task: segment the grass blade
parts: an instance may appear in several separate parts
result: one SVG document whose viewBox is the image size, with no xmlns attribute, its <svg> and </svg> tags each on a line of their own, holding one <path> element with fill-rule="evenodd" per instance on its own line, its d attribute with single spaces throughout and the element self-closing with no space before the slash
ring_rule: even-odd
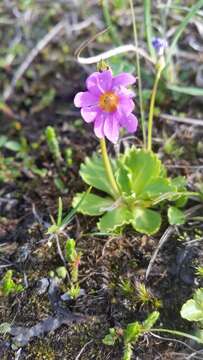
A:
<svg viewBox="0 0 203 360">
<path fill-rule="evenodd" d="M 76 206 L 76 207 L 73 208 L 62 221 L 61 225 L 63 226 L 61 227 L 64 227 L 69 224 L 72 219 L 76 213 L 77 211 L 77 210 L 81 204 L 84 200 L 88 193 L 91 191 L 92 187 L 90 186 L 86 192 L 84 194 Z"/>
<path fill-rule="evenodd" d="M 144 148 L 146 148 L 146 136 L 145 117 L 143 100 L 142 85 L 141 72 L 140 65 L 140 61 L 138 52 L 136 52 L 136 66 L 138 78 L 138 88 L 139 100 L 140 108 L 141 122 L 143 138 Z M 135 47 L 138 48 L 138 44 L 137 31 L 135 15 L 133 4 L 133 0 L 129 0 L 130 7 L 132 16 L 133 24 L 134 39 Z"/>
<path fill-rule="evenodd" d="M 62 218 L 63 206 L 61 197 L 59 197 L 58 202 L 58 211 L 57 222 L 57 226 L 61 227 L 60 226 L 62 221 Z"/>
<path fill-rule="evenodd" d="M 168 85 L 167 86 L 167 87 L 169 90 L 181 93 L 192 96 L 203 96 L 203 88 L 192 87 L 182 86 L 174 85 L 170 84 Z"/>
<path fill-rule="evenodd" d="M 121 45 L 120 38 L 119 40 L 119 35 L 117 31 L 115 26 L 114 26 L 112 22 L 110 13 L 109 8 L 109 1 L 107 0 L 103 0 L 102 4 L 103 6 L 103 13 L 105 21 L 109 29 L 110 34 L 113 41 L 117 46 Z"/>
<path fill-rule="evenodd" d="M 147 40 L 148 48 L 150 54 L 153 60 L 154 59 L 155 61 L 156 57 L 156 54 L 152 44 L 153 35 L 151 19 L 151 0 L 144 0 L 144 20 L 146 36 Z"/>
<path fill-rule="evenodd" d="M 166 65 L 168 65 L 173 54 L 175 50 L 177 42 L 185 29 L 192 18 L 201 7 L 203 7 L 203 0 L 199 0 L 190 10 L 190 11 L 185 17 L 178 27 L 174 36 L 171 44 L 168 51 L 166 61 Z"/>
</svg>

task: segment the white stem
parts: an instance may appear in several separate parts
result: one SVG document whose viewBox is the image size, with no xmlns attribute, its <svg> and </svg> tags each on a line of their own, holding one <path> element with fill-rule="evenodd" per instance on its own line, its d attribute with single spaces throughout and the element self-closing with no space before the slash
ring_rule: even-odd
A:
<svg viewBox="0 0 203 360">
<path fill-rule="evenodd" d="M 80 53 L 77 58 L 77 59 L 79 63 L 87 65 L 90 64 L 98 63 L 99 61 L 107 59 L 113 56 L 128 52 L 135 52 L 139 53 L 139 55 L 143 57 L 147 60 L 153 64 L 154 64 L 154 61 L 142 48 L 136 47 L 132 44 L 126 44 L 128 45 L 123 45 L 110 50 L 104 52 L 95 56 L 90 57 L 86 58 L 80 56 Z"/>
</svg>

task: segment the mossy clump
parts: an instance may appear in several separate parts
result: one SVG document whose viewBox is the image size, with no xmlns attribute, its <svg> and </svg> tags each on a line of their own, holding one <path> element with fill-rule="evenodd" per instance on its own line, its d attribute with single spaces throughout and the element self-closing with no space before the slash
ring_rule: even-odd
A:
<svg viewBox="0 0 203 360">
<path fill-rule="evenodd" d="M 31 354 L 32 354 L 32 359 L 39 360 L 55 360 L 56 358 L 55 353 L 53 349 L 50 345 L 45 342 L 41 340 L 38 341 L 28 346 L 28 353 Z"/>
</svg>

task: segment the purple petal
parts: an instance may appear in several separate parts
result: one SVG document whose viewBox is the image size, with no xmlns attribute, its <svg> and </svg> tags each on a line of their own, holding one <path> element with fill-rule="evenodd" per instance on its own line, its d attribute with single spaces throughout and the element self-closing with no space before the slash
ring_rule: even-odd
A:
<svg viewBox="0 0 203 360">
<path fill-rule="evenodd" d="M 77 107 L 86 107 L 90 106 L 95 105 L 98 103 L 98 96 L 95 94 L 89 93 L 91 92 L 85 91 L 87 92 L 81 92 L 77 93 L 74 99 L 74 105 Z"/>
<path fill-rule="evenodd" d="M 99 72 L 95 72 L 89 76 L 86 81 L 86 85 L 88 90 L 93 94 L 97 94 L 99 96 L 101 94 L 101 90 L 99 89 L 98 84 L 100 74 Z"/>
<path fill-rule="evenodd" d="M 136 132 L 138 124 L 138 121 L 135 115 L 134 114 L 130 114 L 127 116 L 121 116 L 120 120 L 120 124 L 130 133 Z"/>
<path fill-rule="evenodd" d="M 111 90 L 112 88 L 112 72 L 109 70 L 107 70 L 100 73 L 99 72 L 98 78 L 98 82 L 97 82 L 99 90 L 103 93 Z"/>
<path fill-rule="evenodd" d="M 119 96 L 124 96 L 132 98 L 135 97 L 135 92 L 130 89 L 125 88 L 124 86 L 120 86 L 116 91 Z"/>
<path fill-rule="evenodd" d="M 132 102 L 131 98 L 124 96 L 120 96 L 119 99 L 119 112 L 124 113 L 122 114 L 128 115 L 132 112 L 135 106 L 133 100 Z"/>
<path fill-rule="evenodd" d="M 130 73 L 126 73 L 125 72 L 121 73 L 117 75 L 113 78 L 112 85 L 114 87 L 119 86 L 123 85 L 121 86 L 126 86 L 134 84 L 136 82 L 136 78 L 132 75 Z"/>
<path fill-rule="evenodd" d="M 93 106 L 89 107 L 83 108 L 81 110 L 81 115 L 86 122 L 89 123 L 93 122 L 94 120 L 98 114 L 99 109 L 97 107 Z"/>
<path fill-rule="evenodd" d="M 113 114 L 109 115 L 109 113 L 105 120 L 104 127 L 104 134 L 111 142 L 115 144 L 117 142 L 119 135 L 119 120 L 116 115 L 117 114 Z"/>
<path fill-rule="evenodd" d="M 103 132 L 104 124 L 104 118 L 103 114 L 98 114 L 98 115 L 95 120 L 94 123 L 94 129 L 95 135 L 99 138 L 103 138 L 104 136 L 104 130 Z"/>
</svg>

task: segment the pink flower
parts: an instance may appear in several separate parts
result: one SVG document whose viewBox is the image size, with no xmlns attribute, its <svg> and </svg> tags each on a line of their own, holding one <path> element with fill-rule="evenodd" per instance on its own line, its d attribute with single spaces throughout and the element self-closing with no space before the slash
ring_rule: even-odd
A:
<svg viewBox="0 0 203 360">
<path fill-rule="evenodd" d="M 136 117 L 132 113 L 134 107 L 134 103 L 132 99 L 134 93 L 126 88 L 126 86 L 134 84 L 136 80 L 135 77 L 128 73 L 122 73 L 113 77 L 111 70 L 106 70 L 102 72 L 95 72 L 87 78 L 86 83 L 87 91 L 77 93 L 74 99 L 75 106 L 81 108 L 81 115 L 87 123 L 94 123 L 94 129 L 95 135 L 99 138 L 105 137 L 113 143 L 117 142 L 119 135 L 119 131 L 121 127 L 125 128 L 130 133 L 136 132 L 138 122 Z"/>
</svg>

